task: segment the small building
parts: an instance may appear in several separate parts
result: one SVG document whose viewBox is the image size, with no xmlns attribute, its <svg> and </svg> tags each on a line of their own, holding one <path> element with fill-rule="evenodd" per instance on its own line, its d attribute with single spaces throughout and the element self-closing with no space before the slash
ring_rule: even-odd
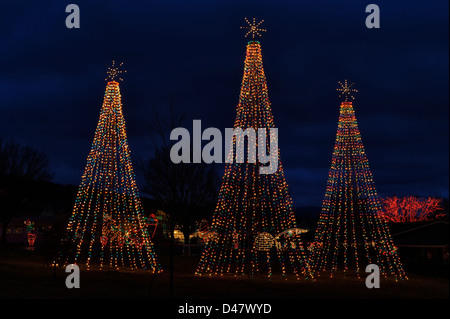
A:
<svg viewBox="0 0 450 319">
<path fill-rule="evenodd" d="M 408 272 L 426 275 L 441 276 L 448 277 L 449 271 L 449 225 L 448 221 L 430 221 L 427 222 L 394 223 L 390 224 L 390 230 L 395 244 L 399 250 L 399 254 L 406 271 Z"/>
<path fill-rule="evenodd" d="M 34 245 L 38 245 L 44 241 L 45 235 L 51 231 L 53 227 L 55 221 L 55 217 L 51 208 L 47 207 L 40 215 L 36 216 L 18 216 L 14 217 L 9 223 L 7 228 L 6 239 L 6 243 L 12 243 L 28 245 L 29 241 L 29 233 L 34 234 Z M 3 238 L 2 227 L 0 227 L 0 237 Z M 32 228 L 27 224 L 30 222 L 32 223 Z"/>
</svg>

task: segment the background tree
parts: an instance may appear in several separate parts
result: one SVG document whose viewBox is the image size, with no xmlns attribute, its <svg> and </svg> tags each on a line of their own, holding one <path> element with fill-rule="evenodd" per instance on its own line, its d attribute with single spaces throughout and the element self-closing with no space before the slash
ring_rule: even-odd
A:
<svg viewBox="0 0 450 319">
<path fill-rule="evenodd" d="M 151 158 L 140 163 L 140 167 L 143 173 L 145 181 L 144 192 L 159 203 L 160 207 L 168 215 L 169 231 L 173 232 L 175 225 L 179 226 L 185 237 L 185 243 L 188 243 L 189 237 L 196 229 L 196 222 L 208 215 L 209 209 L 216 203 L 219 179 L 214 165 L 203 163 L 182 163 L 174 164 L 170 158 L 170 149 L 176 141 L 171 141 L 169 137 L 172 130 L 182 124 L 185 114 L 175 115 L 172 103 L 169 108 L 170 114 L 167 120 L 163 120 L 158 112 L 154 111 L 155 116 L 148 126 L 154 152 Z"/>
<path fill-rule="evenodd" d="M 53 176 L 49 168 L 49 158 L 47 154 L 29 146 L 24 146 L 14 141 L 4 141 L 0 139 L 0 176 L 2 177 L 6 176 L 31 180 L 38 180 L 47 181 L 51 180 Z"/>
<path fill-rule="evenodd" d="M 216 203 L 219 180 L 214 166 L 206 163 L 182 163 L 174 164 L 170 158 L 170 150 L 175 141 L 170 140 L 170 132 L 182 124 L 185 114 L 175 115 L 172 103 L 169 108 L 170 114 L 167 120 L 163 120 L 158 112 L 154 109 L 154 116 L 149 125 L 149 132 L 154 152 L 151 158 L 140 163 L 145 181 L 143 192 L 159 203 L 159 208 L 166 213 L 170 237 L 170 262 L 169 260 L 171 295 L 173 291 L 173 251 L 175 226 L 179 226 L 184 235 L 185 243 L 189 243 L 189 235 L 195 231 L 197 221 L 203 217 L 210 215 L 211 206 Z"/>
<path fill-rule="evenodd" d="M 388 197 L 381 199 L 383 206 L 379 216 L 388 222 L 410 222 L 427 221 L 440 219 L 446 216 L 442 199 L 429 197 L 427 198 L 421 198 L 413 196 L 400 197 L 395 196 L 391 197 Z"/>
<path fill-rule="evenodd" d="M 180 227 L 185 239 L 185 244 L 189 244 L 189 235 L 193 233 L 196 229 L 196 222 L 208 215 L 208 211 L 216 199 L 217 193 L 217 183 L 218 177 L 214 167 L 203 163 L 184 163 L 174 164 L 170 158 L 170 149 L 165 146 L 160 146 L 155 152 L 153 157 L 146 162 L 143 169 L 146 185 L 143 190 L 151 197 L 159 202 L 160 208 L 167 213 L 171 233 L 176 225 Z"/>
<path fill-rule="evenodd" d="M 9 224 L 13 217 L 26 209 L 31 188 L 35 181 L 47 181 L 51 180 L 53 176 L 49 167 L 49 158 L 47 154 L 32 147 L 21 145 L 13 140 L 7 141 L 0 139 L 0 221 L 2 224 L 2 243 L 6 242 L 7 230 Z"/>
</svg>

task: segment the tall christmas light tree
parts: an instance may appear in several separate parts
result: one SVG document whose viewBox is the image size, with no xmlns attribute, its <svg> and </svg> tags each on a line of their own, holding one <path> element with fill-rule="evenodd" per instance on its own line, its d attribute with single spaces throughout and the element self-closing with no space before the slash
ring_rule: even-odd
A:
<svg viewBox="0 0 450 319">
<path fill-rule="evenodd" d="M 157 261 L 148 227 L 151 222 L 144 216 L 139 194 L 131 161 L 123 113 L 119 84 L 116 79 L 121 81 L 120 74 L 126 72 L 119 69 L 122 64 L 116 67 L 113 61 L 113 66 L 108 68 L 107 84 L 98 124 L 86 166 L 76 198 L 72 214 L 67 225 L 66 236 L 62 243 L 62 247 L 56 264 L 63 265 L 72 263 L 86 264 L 88 269 L 93 265 L 98 265 L 100 269 L 118 269 L 122 267 L 151 269 L 156 272 L 160 272 L 160 267 Z"/>
<path fill-rule="evenodd" d="M 259 160 L 240 163 L 233 159 L 226 165 L 218 200 L 205 247 L 196 272 L 197 275 L 265 276 L 269 277 L 276 273 L 287 278 L 311 277 L 306 255 L 300 237 L 301 230 L 297 228 L 291 199 L 278 152 L 278 166 L 274 174 L 260 174 L 261 165 Z M 246 129 L 251 127 L 256 131 L 260 128 L 270 129 L 275 127 L 268 95 L 266 79 L 263 67 L 260 42 L 253 40 L 247 44 L 244 72 L 234 128 Z M 251 34 L 253 38 L 266 30 L 258 28 L 263 21 L 256 24 L 254 19 L 252 24 L 246 19 L 249 26 L 247 35 Z M 235 136 L 232 142 L 234 151 L 238 148 Z M 271 137 L 262 148 L 268 150 Z"/>
<path fill-rule="evenodd" d="M 338 90 L 345 99 L 341 104 L 337 133 L 326 190 L 314 240 L 309 247 L 310 253 L 310 264 L 315 273 L 319 274 L 324 271 L 328 271 L 331 277 L 338 271 L 355 274 L 358 278 L 365 273 L 366 266 L 370 264 L 376 264 L 384 276 L 391 276 L 396 280 L 406 278 L 402 265 L 397 253 L 397 248 L 393 242 L 388 228 L 384 220 L 379 216 L 382 206 L 376 191 L 373 178 L 365 152 L 352 103 L 349 98 L 354 99 L 353 92 L 358 92 L 346 81 Z"/>
</svg>

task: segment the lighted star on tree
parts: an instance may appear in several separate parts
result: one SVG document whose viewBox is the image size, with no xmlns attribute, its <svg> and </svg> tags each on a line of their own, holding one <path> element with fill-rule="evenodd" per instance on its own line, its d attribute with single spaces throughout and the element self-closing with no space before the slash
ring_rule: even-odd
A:
<svg viewBox="0 0 450 319">
<path fill-rule="evenodd" d="M 252 34 L 252 38 L 255 38 L 255 34 L 259 36 L 259 37 L 263 36 L 258 32 L 265 32 L 268 30 L 258 28 L 264 21 L 265 20 L 261 20 L 257 25 L 254 17 L 252 25 L 248 20 L 246 17 L 245 20 L 247 22 L 248 26 L 244 27 L 239 27 L 242 29 L 247 29 L 249 30 L 245 35 L 246 38 L 249 34 Z"/>
<path fill-rule="evenodd" d="M 359 91 L 355 89 L 350 88 L 354 85 L 354 82 L 352 82 L 349 86 L 347 80 L 345 80 L 343 85 L 339 80 L 338 83 L 340 84 L 341 88 L 338 88 L 337 91 L 341 92 L 339 96 L 340 97 L 344 96 L 345 97 L 345 101 L 348 101 L 348 97 L 351 97 L 354 101 L 355 97 L 352 95 L 352 91 L 353 92 L 357 93 Z"/>
<path fill-rule="evenodd" d="M 108 80 L 115 81 L 116 78 L 121 81 L 123 81 L 123 79 L 118 75 L 120 74 L 128 72 L 125 70 L 120 70 L 120 68 L 123 64 L 123 62 L 120 63 L 116 68 L 115 63 L 114 59 L 111 67 L 108 67 L 107 73 L 107 77 L 104 81 Z"/>
</svg>

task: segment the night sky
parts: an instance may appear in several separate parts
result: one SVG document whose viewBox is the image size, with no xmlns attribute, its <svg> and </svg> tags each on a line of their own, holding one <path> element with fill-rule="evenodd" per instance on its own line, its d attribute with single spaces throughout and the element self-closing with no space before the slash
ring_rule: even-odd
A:
<svg viewBox="0 0 450 319">
<path fill-rule="evenodd" d="M 191 130 L 192 119 L 201 119 L 203 128 L 213 126 L 222 130 L 233 126 L 243 72 L 246 45 L 244 17 L 264 19 L 263 27 L 268 29 L 260 40 L 275 124 L 279 129 L 279 146 L 287 180 L 295 206 L 320 206 L 325 190 L 339 115 L 338 81 L 349 79 L 359 91 L 354 104 L 360 130 L 378 192 L 381 196 L 417 194 L 448 197 L 449 189 L 449 44 L 449 4 L 447 0 L 431 1 L 237 1 L 231 0 L 197 1 L 28 1 L 18 0 L 0 4 L 0 135 L 49 153 L 55 183 L 79 184 L 96 127 L 105 89 L 106 68 L 114 60 L 123 61 L 126 71 L 121 88 L 130 147 L 134 161 L 152 156 L 147 130 L 155 108 L 165 115 L 172 99 L 177 112 L 187 111 L 185 127 Z M 367 29 L 365 7 L 371 3 L 379 4 L 381 12 L 381 29 Z M 75 2 L 81 10 L 81 29 L 67 29 L 65 7 Z M 136 168 L 139 188 L 143 186 L 140 171 Z"/>
</svg>

